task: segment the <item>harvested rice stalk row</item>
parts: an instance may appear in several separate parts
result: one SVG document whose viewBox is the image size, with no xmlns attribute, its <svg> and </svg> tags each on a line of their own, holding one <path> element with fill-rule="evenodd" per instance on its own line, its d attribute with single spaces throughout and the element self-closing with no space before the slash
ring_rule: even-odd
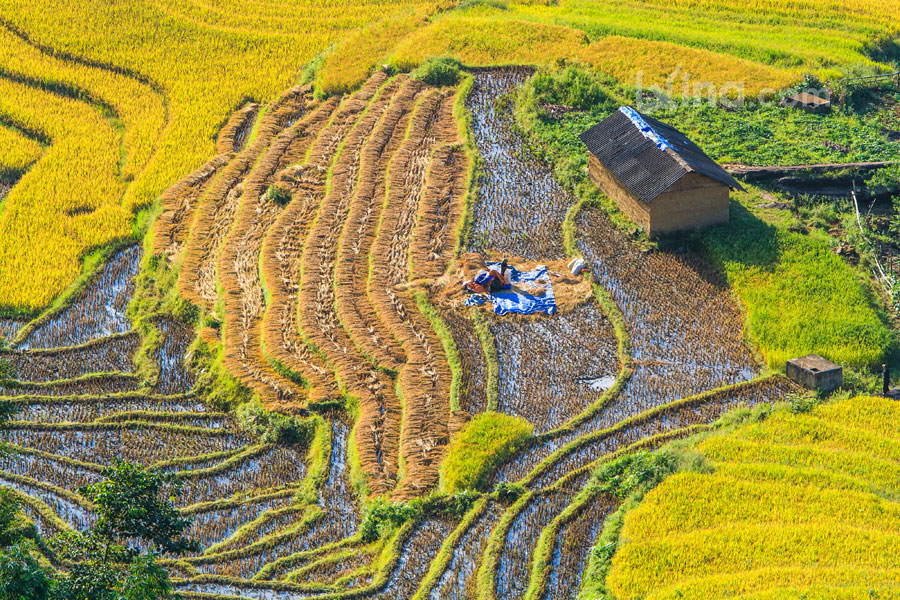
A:
<svg viewBox="0 0 900 600">
<path fill-rule="evenodd" d="M 436 149 L 430 165 L 424 198 L 421 203 L 411 250 L 410 265 L 410 278 L 434 280 L 438 278 L 445 272 L 453 258 L 455 228 L 463 214 L 467 180 L 468 158 L 462 146 L 454 142 Z"/>
<path fill-rule="evenodd" d="M 188 235 L 199 199 L 209 190 L 215 180 L 216 175 L 235 157 L 230 153 L 223 153 L 211 159 L 199 169 L 169 188 L 161 197 L 162 211 L 154 227 L 154 253 L 164 255 L 171 261 L 179 256 Z"/>
<path fill-rule="evenodd" d="M 292 183 L 292 200 L 269 229 L 262 249 L 262 268 L 270 298 L 261 326 L 267 356 L 283 368 L 300 375 L 308 388 L 307 399 L 310 403 L 336 397 L 338 393 L 337 385 L 330 368 L 320 356 L 315 355 L 298 333 L 296 302 L 299 285 L 299 261 L 308 229 L 313 220 L 324 192 L 324 169 L 321 165 L 320 139 L 313 148 L 311 161 L 294 173 Z M 333 97 L 318 109 L 332 114 L 340 101 Z"/>
<path fill-rule="evenodd" d="M 464 202 L 466 197 L 468 180 L 469 160 L 462 143 L 453 113 L 454 104 L 459 100 L 454 95 L 454 103 L 445 103 L 442 107 L 441 121 L 445 124 L 436 131 L 437 140 L 441 145 L 432 156 L 425 185 L 425 191 L 420 204 L 413 238 L 411 244 L 409 266 L 411 280 L 424 279 L 436 279 L 444 273 L 453 259 L 451 255 L 455 249 L 454 235 L 465 210 Z M 458 95 L 462 88 L 457 88 Z"/>
<path fill-rule="evenodd" d="M 220 154 L 231 154 L 239 152 L 244 146 L 260 107 L 257 103 L 250 102 L 234 113 L 226 124 L 221 130 L 217 142 L 217 152 Z"/>
<path fill-rule="evenodd" d="M 424 86 L 417 80 L 406 81 L 361 153 L 360 181 L 345 224 L 338 255 L 335 279 L 338 312 L 342 323 L 355 343 L 380 366 L 392 370 L 398 369 L 403 359 L 402 349 L 380 320 L 364 292 L 368 273 L 368 258 L 384 203 L 385 191 L 384 173 L 390 161 L 403 139 L 416 98 Z"/>
<path fill-rule="evenodd" d="M 434 90 L 425 97 L 413 116 L 409 135 L 389 165 L 387 178 L 389 189 L 376 240 L 371 249 L 372 266 L 368 288 L 370 301 L 375 305 L 379 316 L 403 347 L 406 359 L 400 373 L 400 381 L 406 404 L 402 444 L 402 451 L 407 467 L 407 475 L 402 485 L 395 493 L 395 498 L 404 499 L 417 495 L 437 483 L 439 462 L 449 438 L 448 426 L 450 413 L 449 400 L 452 376 L 439 339 L 426 318 L 420 313 L 407 288 L 410 242 L 423 193 L 428 163 L 438 139 L 457 129 L 452 112 L 453 96 Z"/>
<path fill-rule="evenodd" d="M 335 307 L 336 292 L 333 282 L 341 228 L 349 209 L 358 180 L 359 155 L 364 144 L 386 112 L 403 79 L 395 79 L 385 85 L 378 97 L 350 131 L 344 135 L 340 156 L 331 171 L 328 194 L 322 201 L 316 221 L 307 239 L 302 260 L 302 277 L 299 295 L 300 306 L 314 308 L 300 312 L 300 326 L 309 338 L 328 358 L 348 394 L 359 399 L 361 417 L 356 430 L 361 465 L 370 479 L 370 491 L 380 493 L 389 488 L 398 466 L 397 443 L 399 428 L 399 402 L 394 395 L 392 382 L 388 376 L 376 370 L 357 349 L 340 322 Z M 356 103 L 347 105 L 343 110 L 353 110 L 355 114 L 362 114 L 369 102 L 363 98 L 356 98 Z M 371 78 L 363 90 L 374 88 L 386 79 L 386 75 L 379 73 Z"/>
<path fill-rule="evenodd" d="M 213 310 L 217 299 L 216 278 L 216 268 L 218 257 L 239 207 L 243 186 L 242 182 L 279 132 L 284 128 L 286 122 L 305 112 L 310 100 L 307 87 L 288 89 L 272 106 L 262 119 L 256 136 L 252 144 L 246 148 L 227 166 L 201 201 L 185 250 L 179 281 L 179 290 L 182 296 L 209 310 Z"/>
<path fill-rule="evenodd" d="M 282 366 L 300 375 L 309 387 L 307 400 L 314 402 L 330 399 L 340 394 L 331 366 L 308 345 L 309 335 L 302 336 L 297 306 L 303 255 L 310 226 L 315 222 L 326 190 L 326 174 L 347 133 L 387 78 L 386 74 L 380 73 L 372 77 L 360 91 L 346 99 L 335 110 L 336 100 L 329 104 L 333 117 L 309 151 L 307 162 L 294 174 L 291 185 L 292 201 L 270 229 L 263 251 L 263 268 L 272 297 L 263 322 L 263 333 L 269 355 Z"/>
<path fill-rule="evenodd" d="M 214 183 L 216 177 L 226 165 L 228 165 L 243 148 L 248 134 L 259 111 L 259 105 L 255 103 L 247 103 L 243 108 L 233 113 L 229 120 L 220 132 L 217 144 L 217 155 L 195 172 L 168 189 L 161 197 L 162 211 L 155 225 L 154 246 L 154 253 L 162 253 L 171 260 L 177 259 L 183 249 L 192 225 L 198 203 Z"/>
<path fill-rule="evenodd" d="M 231 373 L 259 394 L 268 407 L 289 410 L 299 409 L 305 400 L 301 386 L 276 372 L 269 364 L 264 355 L 260 340 L 262 318 L 266 308 L 263 286 L 259 273 L 259 259 L 265 233 L 281 212 L 281 204 L 268 197 L 266 191 L 284 165 L 301 159 L 331 115 L 330 110 L 321 107 L 307 115 L 299 126 L 288 128 L 277 137 L 245 182 L 240 211 L 220 257 L 219 274 L 225 293 L 225 364 Z"/>
</svg>

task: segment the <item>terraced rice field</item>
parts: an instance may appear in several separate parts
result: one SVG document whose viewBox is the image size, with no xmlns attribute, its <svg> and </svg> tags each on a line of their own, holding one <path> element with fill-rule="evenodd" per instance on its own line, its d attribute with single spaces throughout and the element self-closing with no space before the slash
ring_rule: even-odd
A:
<svg viewBox="0 0 900 600">
<path fill-rule="evenodd" d="M 896 430 L 888 424 L 898 412 L 895 401 L 877 396 L 841 399 L 799 415 L 780 411 L 761 422 L 745 424 L 730 433 L 711 436 L 699 442 L 694 449 L 716 469 L 709 473 L 677 473 L 647 495 L 644 502 L 624 519 L 621 548 L 614 559 L 607 583 L 618 598 L 720 598 L 720 589 L 744 596 L 882 597 L 894 594 L 898 562 L 895 554 L 897 495 L 889 474 L 895 464 Z M 665 571 L 656 566 L 665 561 Z"/>
<path fill-rule="evenodd" d="M 94 520 L 91 504 L 77 492 L 117 456 L 172 472 L 186 484 L 180 509 L 194 519 L 191 532 L 202 544 L 199 554 L 166 561 L 184 597 L 289 600 L 304 598 L 574 598 L 604 517 L 618 506 L 615 498 L 583 492 L 594 468 L 617 451 L 660 444 L 696 431 L 733 407 L 775 402 L 794 389 L 780 377 L 758 378 L 759 366 L 743 342 L 740 312 L 717 275 L 695 255 L 637 251 L 599 211 L 584 210 L 575 222 L 579 247 L 591 263 L 596 285 L 610 295 L 626 327 L 617 327 L 609 308 L 594 300 L 550 318 L 499 318 L 441 306 L 426 284 L 448 272 L 461 248 L 535 262 L 565 258 L 562 225 L 574 200 L 529 149 L 497 102 L 523 82 L 529 70 L 473 70 L 471 83 L 436 88 L 408 75 L 377 71 L 357 91 L 320 101 L 308 86 L 290 88 L 269 106 L 241 105 L 220 133 L 215 158 L 166 192 L 144 263 L 139 246 L 120 248 L 72 300 L 35 322 L 0 321 L 13 346 L 1 354 L 15 376 L 0 392 L 15 402 L 15 418 L 4 438 L 22 451 L 0 461 L 0 480 L 18 491 L 43 534 L 82 528 Z M 490 483 L 521 483 L 525 493 L 515 502 L 481 496 L 465 514 L 423 514 L 374 542 L 361 536 L 366 507 L 379 495 L 399 503 L 440 488 L 440 467 L 450 440 L 471 414 L 495 410 L 531 420 L 537 434 L 494 472 Z M 233 415 L 206 402 L 208 373 L 191 370 L 196 329 L 168 313 L 142 321 L 160 340 L 145 354 L 154 366 L 148 380 L 133 360 L 146 340 L 126 310 L 136 291 L 135 275 L 161 260 L 179 293 L 198 307 L 201 340 L 233 376 L 268 409 L 301 416 L 315 425 L 312 438 L 300 444 L 266 442 L 239 426 Z M 467 198 L 474 155 L 483 160 L 474 197 Z M 458 120 L 469 110 L 471 132 Z"/>
</svg>

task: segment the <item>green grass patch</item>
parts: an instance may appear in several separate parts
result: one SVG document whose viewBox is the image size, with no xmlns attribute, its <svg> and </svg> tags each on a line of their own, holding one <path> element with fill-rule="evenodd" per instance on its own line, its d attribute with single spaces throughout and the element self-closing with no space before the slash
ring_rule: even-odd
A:
<svg viewBox="0 0 900 600">
<path fill-rule="evenodd" d="M 441 470 L 441 488 L 449 492 L 467 489 L 482 489 L 490 473 L 499 464 L 532 436 L 533 426 L 524 419 L 494 412 L 485 412 L 473 418 L 460 432 L 452 442 Z"/>
<path fill-rule="evenodd" d="M 749 105 L 740 110 L 730 111 L 705 104 L 658 112 L 652 116 L 683 130 L 712 157 L 722 163 L 737 163 L 763 166 L 900 160 L 900 145 L 887 139 L 882 122 L 877 115 L 853 110 L 836 110 L 824 115 L 807 114 L 803 111 L 775 106 L 759 106 Z"/>
<path fill-rule="evenodd" d="M 438 57 L 427 60 L 413 72 L 413 77 L 433 86 L 449 86 L 454 85 L 459 81 L 462 65 L 458 60 L 451 58 Z"/>
<path fill-rule="evenodd" d="M 781 369 L 787 359 L 815 352 L 837 362 L 855 366 L 878 364 L 896 345 L 896 337 L 878 309 L 869 285 L 861 280 L 853 268 L 830 250 L 827 237 L 821 233 L 802 234 L 763 221 L 747 207 L 759 197 L 752 193 L 736 194 L 738 202 L 732 202 L 731 223 L 694 234 L 693 238 L 703 252 L 720 268 L 746 310 L 746 327 L 751 338 L 760 349 L 771 367 Z"/>
</svg>

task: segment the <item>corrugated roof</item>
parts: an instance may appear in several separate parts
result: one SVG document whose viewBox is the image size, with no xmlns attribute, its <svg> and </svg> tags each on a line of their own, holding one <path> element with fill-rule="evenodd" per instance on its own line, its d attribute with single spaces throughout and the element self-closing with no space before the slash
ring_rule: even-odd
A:
<svg viewBox="0 0 900 600">
<path fill-rule="evenodd" d="M 649 203 L 689 172 L 697 172 L 734 189 L 743 189 L 738 182 L 682 133 L 672 127 L 627 107 L 623 108 L 582 134 L 580 138 L 592 154 L 621 181 L 634 194 L 643 201 Z"/>
</svg>

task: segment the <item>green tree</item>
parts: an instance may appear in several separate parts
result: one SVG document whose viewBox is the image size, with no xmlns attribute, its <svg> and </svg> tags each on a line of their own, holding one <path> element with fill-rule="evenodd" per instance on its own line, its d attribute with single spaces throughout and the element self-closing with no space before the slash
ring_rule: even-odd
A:
<svg viewBox="0 0 900 600">
<path fill-rule="evenodd" d="M 0 549 L 0 600 L 46 600 L 51 597 L 52 588 L 50 579 L 43 568 L 39 565 L 33 554 L 33 547 L 30 542 L 24 542 L 5 549 Z"/>
<path fill-rule="evenodd" d="M 181 494 L 182 484 L 171 475 L 155 470 L 149 470 L 126 461 L 116 460 L 113 466 L 102 472 L 106 480 L 83 487 L 78 490 L 94 503 L 99 517 L 90 535 L 98 539 L 104 546 L 104 560 L 109 558 L 111 549 L 122 555 L 134 556 L 140 551 L 126 546 L 129 540 L 138 539 L 150 542 L 153 546 L 153 551 L 179 554 L 200 549 L 198 543 L 184 536 L 192 521 L 183 517 L 174 506 L 173 501 Z"/>
<path fill-rule="evenodd" d="M 59 556 L 72 564 L 67 573 L 61 573 L 57 578 L 54 600 L 156 600 L 171 597 L 172 587 L 167 573 L 155 560 L 156 553 L 182 554 L 199 548 L 199 544 L 184 535 L 191 521 L 182 517 L 174 505 L 181 492 L 182 484 L 170 475 L 118 459 L 112 466 L 103 472 L 103 481 L 80 488 L 80 492 L 95 504 L 98 519 L 92 529 L 79 533 L 71 532 L 58 535 L 50 541 Z M 149 543 L 150 552 L 143 553 L 138 542 Z"/>
<path fill-rule="evenodd" d="M 123 586 L 123 592 L 122 596 L 124 600 L 156 600 L 169 597 L 173 591 L 167 572 L 148 555 L 140 555 L 133 560 Z"/>
</svg>

